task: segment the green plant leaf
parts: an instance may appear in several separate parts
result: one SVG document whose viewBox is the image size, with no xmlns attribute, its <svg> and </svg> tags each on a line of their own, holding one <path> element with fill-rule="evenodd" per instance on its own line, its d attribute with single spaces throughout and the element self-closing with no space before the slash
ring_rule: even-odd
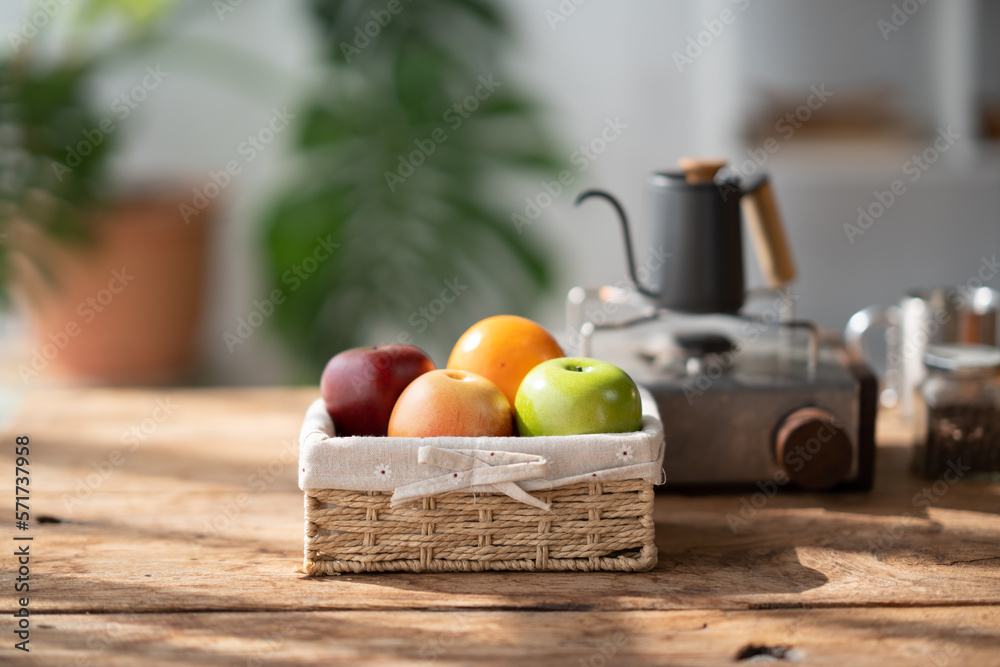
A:
<svg viewBox="0 0 1000 667">
<path fill-rule="evenodd" d="M 497 191 L 497 183 L 511 183 L 541 174 L 552 179 L 565 165 L 538 116 L 538 107 L 506 77 L 499 57 L 510 35 L 498 3 L 481 0 L 425 0 L 407 3 L 349 63 L 339 42 L 351 43 L 357 32 L 385 3 L 351 0 L 314 0 L 312 4 L 325 44 L 327 78 L 300 111 L 298 175 L 278 198 L 264 219 L 263 230 L 272 286 L 286 291 L 287 300 L 271 321 L 306 370 L 304 377 L 315 379 L 329 356 L 346 347 L 377 342 L 371 336 L 407 336 L 431 342 L 452 341 L 475 320 L 497 312 L 522 312 L 553 281 L 548 256 L 531 235 L 519 235 L 504 209 L 518 210 L 523 195 Z M 305 281 L 288 281 L 286 277 L 314 251 L 317 236 L 331 234 L 342 246 Z M 465 293 L 440 313 L 428 311 L 449 281 L 469 285 Z M 469 100 L 488 73 L 504 83 L 502 87 Z"/>
</svg>

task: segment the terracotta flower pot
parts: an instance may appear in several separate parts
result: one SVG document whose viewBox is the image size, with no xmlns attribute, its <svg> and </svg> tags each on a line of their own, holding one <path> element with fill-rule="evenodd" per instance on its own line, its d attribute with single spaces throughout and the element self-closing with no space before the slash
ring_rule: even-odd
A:
<svg viewBox="0 0 1000 667">
<path fill-rule="evenodd" d="M 81 379 L 119 384 L 173 383 L 190 375 L 195 365 L 206 278 L 208 210 L 186 223 L 178 209 L 181 198 L 144 196 L 122 200 L 95 214 L 95 242 L 91 244 L 60 244 L 40 234 L 35 227 L 20 225 L 14 245 L 32 256 L 53 273 L 55 281 L 46 280 L 36 264 L 21 256 L 16 263 L 16 283 L 23 291 L 37 338 L 28 368 L 39 376 L 55 373 Z"/>
</svg>

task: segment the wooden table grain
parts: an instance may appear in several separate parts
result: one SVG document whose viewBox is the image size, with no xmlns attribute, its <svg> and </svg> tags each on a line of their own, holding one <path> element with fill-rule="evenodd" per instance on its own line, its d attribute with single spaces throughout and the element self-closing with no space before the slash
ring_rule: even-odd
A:
<svg viewBox="0 0 1000 667">
<path fill-rule="evenodd" d="M 15 559 L 8 555 L 2 577 L 5 625 L 0 663 L 41 665 L 592 665 L 737 665 L 763 650 L 782 656 L 771 660 L 809 665 L 1000 665 L 1000 483 L 991 480 L 927 481 L 910 474 L 906 431 L 881 422 L 875 491 L 867 494 L 825 495 L 792 493 L 659 497 L 656 506 L 659 565 L 642 574 L 598 573 L 371 574 L 308 579 L 302 575 L 302 496 L 296 485 L 296 439 L 300 421 L 315 389 L 61 390 L 31 393 L 4 439 L 5 470 L 14 473 L 13 442 L 18 434 L 31 438 L 31 524 L 30 654 L 14 649 Z"/>
</svg>

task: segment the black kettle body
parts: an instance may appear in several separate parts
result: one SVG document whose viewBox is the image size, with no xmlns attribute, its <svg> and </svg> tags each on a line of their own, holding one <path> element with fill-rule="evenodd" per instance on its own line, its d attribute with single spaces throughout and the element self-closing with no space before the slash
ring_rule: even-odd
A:
<svg viewBox="0 0 1000 667">
<path fill-rule="evenodd" d="M 769 287 L 776 288 L 794 278 L 794 269 L 767 180 L 765 176 L 745 184 L 734 176 L 714 178 L 724 162 L 686 159 L 681 161 L 682 171 L 655 172 L 647 176 L 644 195 L 645 238 L 650 249 L 670 256 L 654 271 L 650 271 L 646 282 L 640 281 L 636 273 L 628 222 L 623 208 L 611 194 L 600 190 L 588 190 L 578 195 L 577 204 L 591 197 L 600 197 L 610 202 L 618 213 L 624 236 L 629 271 L 636 289 L 660 308 L 692 314 L 722 313 L 735 314 L 742 308 L 745 298 L 741 213 L 747 217 L 757 254 Z"/>
</svg>

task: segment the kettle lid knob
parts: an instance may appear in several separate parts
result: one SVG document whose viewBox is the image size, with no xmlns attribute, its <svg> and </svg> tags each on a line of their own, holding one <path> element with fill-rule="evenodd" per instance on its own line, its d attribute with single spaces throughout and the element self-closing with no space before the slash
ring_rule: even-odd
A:
<svg viewBox="0 0 1000 667">
<path fill-rule="evenodd" d="M 719 170 L 727 164 L 724 159 L 703 158 L 683 157 L 678 160 L 679 167 L 685 174 L 687 183 L 694 184 L 711 183 Z"/>
</svg>

